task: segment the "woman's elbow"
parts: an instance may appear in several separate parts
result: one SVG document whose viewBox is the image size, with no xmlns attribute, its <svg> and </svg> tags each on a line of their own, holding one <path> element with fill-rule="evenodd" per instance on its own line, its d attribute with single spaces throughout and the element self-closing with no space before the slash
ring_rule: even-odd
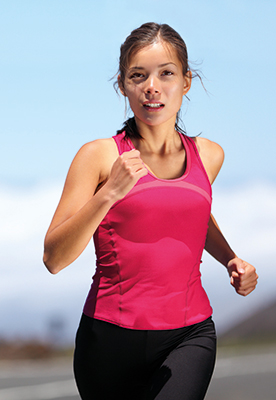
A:
<svg viewBox="0 0 276 400">
<path fill-rule="evenodd" d="M 54 261 L 46 250 L 44 250 L 43 258 L 43 262 L 46 267 L 51 274 L 57 274 L 63 267 L 60 266 L 59 263 L 58 263 Z"/>
</svg>

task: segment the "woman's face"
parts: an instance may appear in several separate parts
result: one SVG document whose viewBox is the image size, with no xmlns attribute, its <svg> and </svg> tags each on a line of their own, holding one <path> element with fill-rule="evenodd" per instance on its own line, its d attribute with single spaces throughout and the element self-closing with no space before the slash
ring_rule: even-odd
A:
<svg viewBox="0 0 276 400">
<path fill-rule="evenodd" d="M 128 98 L 130 106 L 135 116 L 139 121 L 148 125 L 159 125 L 171 121 L 174 125 L 177 113 L 181 107 L 183 96 L 190 90 L 191 80 L 190 74 L 183 76 L 182 65 L 178 58 L 175 50 L 169 45 L 163 42 L 158 42 L 154 44 L 146 47 L 141 50 L 131 58 L 125 77 L 124 88 L 121 87 L 121 93 Z"/>
</svg>

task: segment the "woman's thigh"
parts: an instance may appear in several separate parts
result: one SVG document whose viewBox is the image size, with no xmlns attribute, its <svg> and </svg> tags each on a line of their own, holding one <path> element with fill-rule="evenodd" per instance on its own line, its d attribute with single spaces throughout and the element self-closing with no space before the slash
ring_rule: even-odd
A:
<svg viewBox="0 0 276 400">
<path fill-rule="evenodd" d="M 76 339 L 76 345 L 74 357 L 74 371 L 76 381 L 82 400 L 102 400 L 113 399 L 130 400 L 141 399 L 142 393 L 144 389 L 144 365 L 145 361 L 144 356 L 144 331 L 134 331 L 122 328 L 106 322 L 95 320 L 84 315 L 81 320 Z"/>
<path fill-rule="evenodd" d="M 208 320 L 190 327 L 164 331 L 139 331 L 122 328 L 112 324 L 90 318 L 84 315 L 81 320 L 76 339 L 76 346 L 74 358 L 74 371 L 77 384 L 82 400 L 104 400 L 109 399 L 132 400 L 154 399 L 159 400 L 200 400 L 204 398 L 214 367 L 216 343 L 213 322 Z"/>
<path fill-rule="evenodd" d="M 194 326 L 194 331 L 187 335 L 183 339 L 167 356 L 160 367 L 156 369 L 149 383 L 148 388 L 147 400 L 203 400 L 210 382 L 214 368 L 216 355 L 216 335 L 213 320 L 209 319 L 208 320 Z"/>
</svg>

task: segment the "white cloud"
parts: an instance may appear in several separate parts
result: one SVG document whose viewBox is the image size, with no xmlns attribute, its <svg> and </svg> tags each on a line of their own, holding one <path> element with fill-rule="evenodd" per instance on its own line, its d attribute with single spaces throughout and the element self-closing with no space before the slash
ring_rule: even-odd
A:
<svg viewBox="0 0 276 400">
<path fill-rule="evenodd" d="M 1 225 L 0 242 L 1 256 L 0 279 L 0 315 L 1 321 L 0 335 L 34 335 L 43 336 L 45 330 L 49 321 L 53 316 L 57 315 L 67 321 L 69 331 L 67 339 L 72 339 L 72 332 L 76 327 L 94 270 L 94 251 L 91 245 L 77 262 L 59 274 L 54 276 L 48 272 L 42 262 L 43 246 L 44 237 L 60 197 L 62 184 L 51 185 L 34 187 L 30 189 L 16 189 L 0 188 L 1 207 L 0 211 Z"/>
<path fill-rule="evenodd" d="M 247 184 L 245 187 L 227 190 L 218 190 L 215 194 L 213 210 L 219 221 L 221 220 L 223 225 L 227 231 L 227 235 L 238 248 L 237 253 L 242 252 L 253 257 L 259 257 L 260 255 L 268 257 L 275 255 L 276 223 L 276 185 L 261 183 Z"/>
<path fill-rule="evenodd" d="M 259 275 L 259 282 L 255 291 L 246 298 L 236 295 L 233 289 L 229 284 L 228 276 L 225 269 L 209 256 L 205 254 L 204 258 L 205 262 L 202 268 L 204 285 L 207 291 L 214 309 L 214 316 L 221 330 L 252 313 L 271 301 L 275 300 L 276 276 L 275 260 L 276 252 L 276 204 L 275 200 L 276 192 L 276 185 L 262 182 L 254 182 L 241 187 L 222 189 L 218 188 L 214 190 L 213 213 L 226 238 L 233 249 L 239 256 L 255 266 Z"/>
<path fill-rule="evenodd" d="M 68 340 L 72 340 L 91 281 L 95 262 L 93 247 L 91 243 L 78 260 L 65 270 L 54 276 L 48 273 L 42 262 L 43 239 L 61 193 L 62 184 L 39 186 L 28 190 L 0 188 L 1 205 L 0 209 L 1 227 L 0 240 L 1 256 L 0 279 L 0 315 L 1 323 L 0 334 L 22 335 L 23 333 L 43 336 L 48 324 L 53 315 L 65 320 L 68 333 Z M 258 288 L 254 293 L 246 298 L 238 296 L 230 285 L 225 268 L 205 254 L 202 268 L 203 282 L 214 309 L 218 327 L 221 329 L 230 319 L 234 322 L 269 300 L 275 291 L 276 267 L 274 269 L 276 229 L 276 185 L 260 183 L 255 183 L 242 187 L 227 189 L 215 188 L 213 212 L 226 237 L 233 248 L 240 256 L 256 266 L 260 276 Z"/>
</svg>

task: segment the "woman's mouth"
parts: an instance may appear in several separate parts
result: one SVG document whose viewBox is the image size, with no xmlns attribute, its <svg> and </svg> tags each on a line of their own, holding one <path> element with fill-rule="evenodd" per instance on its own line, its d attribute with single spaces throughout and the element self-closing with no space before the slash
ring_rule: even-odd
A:
<svg viewBox="0 0 276 400">
<path fill-rule="evenodd" d="M 144 103 L 143 106 L 145 108 L 149 111 L 157 111 L 163 108 L 164 106 L 164 104 L 160 103 Z"/>
</svg>

